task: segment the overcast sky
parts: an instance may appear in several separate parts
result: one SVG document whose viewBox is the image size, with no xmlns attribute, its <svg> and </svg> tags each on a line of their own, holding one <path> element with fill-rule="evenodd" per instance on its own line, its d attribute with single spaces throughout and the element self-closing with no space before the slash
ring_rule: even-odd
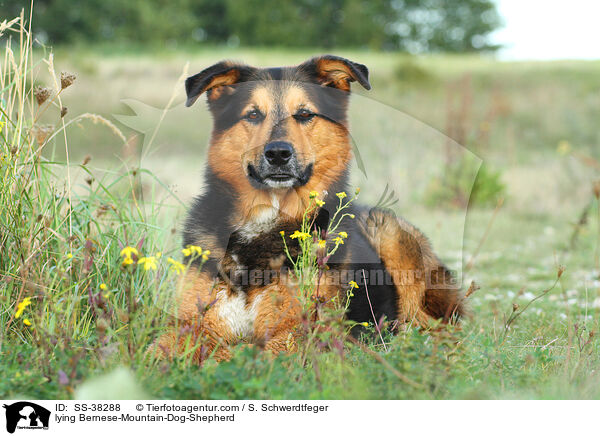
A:
<svg viewBox="0 0 600 436">
<path fill-rule="evenodd" d="M 499 52 L 500 58 L 509 60 L 542 59 L 600 59 L 600 0 L 496 0 L 499 12 L 506 26 L 493 35 L 493 41 L 503 44 L 507 47 Z"/>
</svg>

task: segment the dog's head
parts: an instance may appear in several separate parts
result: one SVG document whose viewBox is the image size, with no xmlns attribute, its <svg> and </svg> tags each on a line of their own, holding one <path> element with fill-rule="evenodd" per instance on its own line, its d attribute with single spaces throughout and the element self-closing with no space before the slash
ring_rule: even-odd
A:
<svg viewBox="0 0 600 436">
<path fill-rule="evenodd" d="M 344 174 L 351 158 L 351 147 L 347 129 L 346 114 L 351 81 L 357 82 L 369 90 L 368 69 L 363 65 L 335 56 L 321 56 L 294 67 L 262 69 L 226 61 L 214 65 L 186 80 L 187 106 L 192 105 L 202 93 L 206 93 L 209 107 L 214 119 L 214 126 L 208 160 L 212 173 L 226 181 L 241 195 L 263 192 L 280 193 L 291 190 L 324 191 Z"/>
</svg>

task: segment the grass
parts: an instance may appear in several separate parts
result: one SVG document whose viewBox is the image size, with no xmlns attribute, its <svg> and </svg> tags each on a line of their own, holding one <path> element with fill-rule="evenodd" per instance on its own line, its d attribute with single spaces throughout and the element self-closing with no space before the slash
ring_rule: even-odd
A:
<svg viewBox="0 0 600 436">
<path fill-rule="evenodd" d="M 412 328 L 380 339 L 328 349 L 309 342 L 304 352 L 271 358 L 253 349 L 237 347 L 230 362 L 206 362 L 202 368 L 190 367 L 185 358 L 167 364 L 144 361 L 144 350 L 169 321 L 165 306 L 178 277 L 166 259 L 181 260 L 179 230 L 190 197 L 198 191 L 209 122 L 205 109 L 183 110 L 180 78 L 188 58 L 190 74 L 223 57 L 243 58 L 259 65 L 295 63 L 313 54 L 307 51 L 277 52 L 265 50 L 224 52 L 214 49 L 158 54 L 58 50 L 52 58 L 42 49 L 34 50 L 23 20 L 1 29 L 3 41 L 13 38 L 3 51 L 0 76 L 2 120 L 0 155 L 0 361 L 2 398 L 233 398 L 334 399 L 600 398 L 599 351 L 600 269 L 598 265 L 599 206 L 591 185 L 598 176 L 597 120 L 600 102 L 591 87 L 600 69 L 598 62 L 534 63 L 504 63 L 473 57 L 421 57 L 358 52 L 340 53 L 369 65 L 372 71 L 373 99 L 359 89 L 351 110 L 353 135 L 366 172 L 353 168 L 353 184 L 361 186 L 361 202 L 376 203 L 387 184 L 394 192 L 395 210 L 425 230 L 446 263 L 457 270 L 468 264 L 462 275 L 466 287 L 473 280 L 482 287 L 468 298 L 473 316 L 458 326 L 425 332 Z M 476 153 L 485 164 L 501 172 L 506 191 L 502 207 L 423 208 L 426 182 L 444 171 L 443 152 L 466 153 L 463 147 L 451 146 L 443 132 Z M 121 248 L 134 246 L 144 255 L 157 257 L 157 270 L 122 266 Z M 78 75 L 74 83 L 64 88 L 54 65 Z M 40 105 L 35 99 L 35 86 L 49 87 L 51 95 Z M 32 300 L 17 319 L 17 307 L 26 297 Z M 575 226 L 586 205 L 591 205 L 586 220 Z M 169 112 L 161 111 L 172 98 Z M 124 106 L 119 99 L 134 99 Z M 576 246 L 570 243 L 576 230 Z"/>
</svg>

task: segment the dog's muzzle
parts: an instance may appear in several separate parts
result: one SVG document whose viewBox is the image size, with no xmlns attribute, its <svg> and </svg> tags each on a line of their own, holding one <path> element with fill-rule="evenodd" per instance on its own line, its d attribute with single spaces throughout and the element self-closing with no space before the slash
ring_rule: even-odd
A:
<svg viewBox="0 0 600 436">
<path fill-rule="evenodd" d="M 253 184 L 260 189 L 289 188 L 301 186 L 307 183 L 312 173 L 312 163 L 303 168 L 299 162 L 294 148 L 291 143 L 284 141 L 273 141 L 266 145 L 260 157 L 257 165 L 248 164 L 248 176 Z"/>
</svg>

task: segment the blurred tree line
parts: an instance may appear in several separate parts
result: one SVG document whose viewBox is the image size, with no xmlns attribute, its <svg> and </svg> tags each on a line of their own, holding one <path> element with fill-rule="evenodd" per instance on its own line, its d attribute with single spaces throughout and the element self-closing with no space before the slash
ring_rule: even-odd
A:
<svg viewBox="0 0 600 436">
<path fill-rule="evenodd" d="M 328 1 L 310 0 L 283 1 L 275 0 L 35 0 L 33 26 L 38 39 L 53 44 L 66 44 L 86 42 L 114 42 L 118 43 L 188 45 L 193 42 L 250 46 L 307 47 L 365 47 L 376 49 L 421 52 L 443 51 L 454 52 L 490 50 L 498 48 L 490 44 L 488 35 L 501 24 L 494 0 L 332 0 Z M 22 8 L 28 9 L 30 0 L 0 0 L 0 19 L 16 16 Z"/>
</svg>

